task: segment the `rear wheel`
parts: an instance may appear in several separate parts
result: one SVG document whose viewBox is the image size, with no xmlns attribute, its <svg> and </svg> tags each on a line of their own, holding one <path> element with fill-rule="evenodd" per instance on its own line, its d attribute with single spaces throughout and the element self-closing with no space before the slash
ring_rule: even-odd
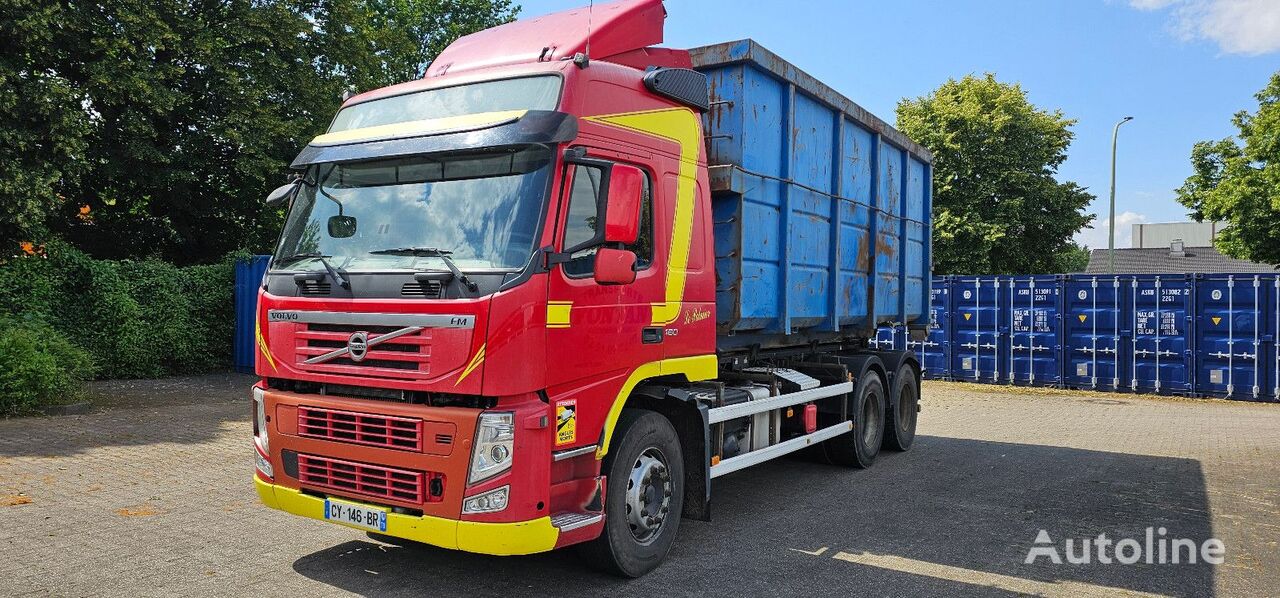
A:
<svg viewBox="0 0 1280 598">
<path fill-rule="evenodd" d="M 655 412 L 635 410 L 623 412 L 616 426 L 615 439 L 601 469 L 607 476 L 605 528 L 599 538 L 582 546 L 584 557 L 598 568 L 626 577 L 638 577 L 656 568 L 669 552 L 677 532 L 682 508 L 684 479 L 683 458 L 676 431 L 665 417 Z"/>
<path fill-rule="evenodd" d="M 894 386 L 887 415 L 884 436 L 884 448 L 897 451 L 907 451 L 912 444 L 915 436 L 919 399 L 919 384 L 915 368 L 905 362 L 899 368 L 894 378 Z"/>
<path fill-rule="evenodd" d="M 854 425 L 854 430 L 850 433 L 840 435 L 822 443 L 822 449 L 828 462 L 841 465 L 862 468 L 871 467 L 883 443 L 885 404 L 885 388 L 880 376 L 873 371 L 868 371 L 856 384 L 853 392 L 849 397 L 849 413 Z"/>
</svg>

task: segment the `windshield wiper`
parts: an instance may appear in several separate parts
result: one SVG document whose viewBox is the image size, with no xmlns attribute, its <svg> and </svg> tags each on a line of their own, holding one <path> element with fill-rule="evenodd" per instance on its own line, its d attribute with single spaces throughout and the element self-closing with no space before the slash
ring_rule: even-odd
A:
<svg viewBox="0 0 1280 598">
<path fill-rule="evenodd" d="M 340 285 L 343 289 L 350 289 L 350 282 L 344 275 L 329 262 L 327 258 L 332 257 L 324 255 L 319 252 L 306 252 L 289 255 L 275 260 L 276 264 L 279 265 L 304 259 L 316 259 L 321 262 L 330 277 Z"/>
<path fill-rule="evenodd" d="M 375 255 L 409 256 L 422 257 L 437 257 L 441 259 L 456 279 L 462 283 L 469 291 L 474 292 L 478 291 L 478 285 L 470 280 L 457 266 L 455 262 L 449 257 L 453 252 L 449 250 L 427 247 L 404 247 L 400 248 L 370 251 L 369 253 Z"/>
</svg>

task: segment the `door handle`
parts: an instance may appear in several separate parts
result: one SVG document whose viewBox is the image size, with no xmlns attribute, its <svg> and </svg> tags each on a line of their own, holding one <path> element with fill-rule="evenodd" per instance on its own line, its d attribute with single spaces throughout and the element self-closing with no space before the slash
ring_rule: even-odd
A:
<svg viewBox="0 0 1280 598">
<path fill-rule="evenodd" d="M 662 328 L 656 327 L 649 327 L 642 329 L 642 344 L 659 344 L 662 342 L 664 334 Z"/>
</svg>

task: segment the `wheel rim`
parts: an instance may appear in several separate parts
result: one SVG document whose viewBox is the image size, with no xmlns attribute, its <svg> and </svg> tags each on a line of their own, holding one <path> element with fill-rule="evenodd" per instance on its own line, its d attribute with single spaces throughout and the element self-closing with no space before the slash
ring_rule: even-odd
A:
<svg viewBox="0 0 1280 598">
<path fill-rule="evenodd" d="M 878 409 L 879 399 L 877 391 L 870 391 L 867 395 L 863 402 L 862 417 L 864 428 L 863 432 L 864 442 L 865 446 L 870 446 L 875 443 L 879 437 L 879 429 L 881 425 L 882 419 Z"/>
<path fill-rule="evenodd" d="M 670 472 L 665 455 L 656 448 L 648 448 L 634 462 L 627 482 L 626 499 L 627 520 L 634 539 L 641 544 L 649 544 L 658 535 L 669 513 L 672 494 L 672 484 Z"/>
<path fill-rule="evenodd" d="M 908 431 L 912 428 L 916 415 L 916 397 L 913 389 L 909 386 L 904 386 L 901 394 L 897 412 L 900 429 L 904 432 Z"/>
</svg>

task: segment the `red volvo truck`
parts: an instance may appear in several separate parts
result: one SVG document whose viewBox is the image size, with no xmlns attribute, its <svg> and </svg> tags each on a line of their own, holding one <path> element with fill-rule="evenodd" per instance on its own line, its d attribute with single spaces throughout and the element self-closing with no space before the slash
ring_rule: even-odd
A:
<svg viewBox="0 0 1280 598">
<path fill-rule="evenodd" d="M 494 555 L 528 554 L 581 543 L 585 557 L 621 575 L 640 576 L 658 565 L 672 546 L 681 517 L 708 519 L 714 478 L 802 449 L 835 465 L 868 467 L 883 447 L 905 451 L 913 443 L 921 366 L 910 352 L 876 351 L 867 342 L 885 322 L 924 333 L 930 282 L 930 154 L 873 115 L 749 39 L 690 50 L 660 48 L 665 10 L 660 0 L 628 0 L 511 23 L 461 38 L 435 59 L 424 78 L 351 97 L 292 164 L 298 176 L 267 199 L 289 203 L 288 217 L 260 293 L 256 336 L 259 382 L 253 389 L 256 488 L 263 503 L 286 512 L 358 528 L 389 541 L 401 539 Z"/>
</svg>

